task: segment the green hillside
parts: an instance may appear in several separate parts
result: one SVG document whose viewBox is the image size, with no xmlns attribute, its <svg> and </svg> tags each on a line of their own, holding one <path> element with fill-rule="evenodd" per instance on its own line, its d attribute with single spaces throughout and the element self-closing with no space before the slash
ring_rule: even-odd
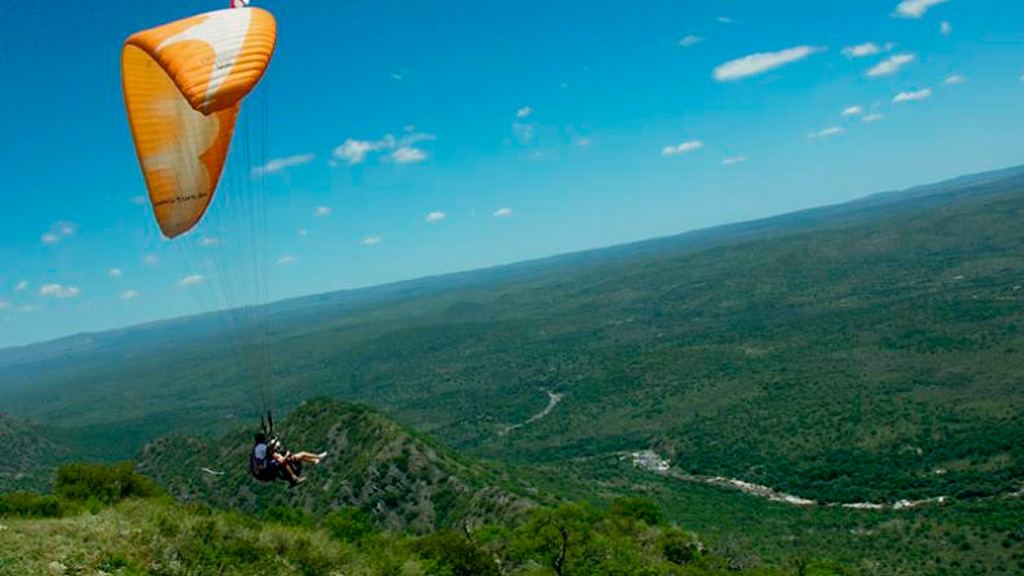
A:
<svg viewBox="0 0 1024 576">
<path fill-rule="evenodd" d="M 293 451 L 305 450 L 326 451 L 329 456 L 318 466 L 307 469 L 307 483 L 297 490 L 282 490 L 282 483 L 266 484 L 248 477 L 248 453 L 252 446 L 252 430 L 242 429 L 213 441 L 183 437 L 167 437 L 145 446 L 136 460 L 139 470 L 153 478 L 177 498 L 256 514 L 278 505 L 320 516 L 340 507 L 356 507 L 372 513 L 377 524 L 383 528 L 425 534 L 438 529 L 485 523 L 514 523 L 536 504 L 523 495 L 532 487 L 511 478 L 495 467 L 463 459 L 429 439 L 417 436 L 371 410 L 319 398 L 302 404 L 282 421 L 277 430 Z"/>
</svg>

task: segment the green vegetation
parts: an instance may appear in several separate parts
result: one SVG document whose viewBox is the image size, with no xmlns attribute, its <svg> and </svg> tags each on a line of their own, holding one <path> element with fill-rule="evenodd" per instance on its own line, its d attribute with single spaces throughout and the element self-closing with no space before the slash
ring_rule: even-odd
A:
<svg viewBox="0 0 1024 576">
<path fill-rule="evenodd" d="M 34 497 L 65 503 L 58 512 L 38 514 L 7 507 L 0 516 L 4 546 L 0 547 L 0 574 L 66 574 L 103 573 L 136 576 L 186 574 L 255 574 L 441 576 L 557 575 L 562 576 L 616 575 L 629 576 L 742 574 L 783 575 L 787 572 L 764 569 L 743 569 L 732 559 L 705 548 L 695 535 L 671 526 L 651 525 L 633 514 L 660 516 L 660 511 L 649 501 L 635 499 L 606 511 L 575 503 L 533 510 L 519 526 L 482 525 L 460 530 L 442 530 L 424 537 L 375 530 L 364 512 L 342 508 L 319 521 L 275 508 L 258 517 L 214 510 L 200 504 L 183 506 L 151 491 L 149 482 L 124 466 L 71 465 L 60 468 L 57 481 L 58 495 Z M 826 563 L 807 562 L 812 574 L 838 576 L 850 573 Z M 127 481 L 134 489 L 111 492 L 111 482 Z M 101 504 L 82 508 L 82 501 Z"/>
</svg>

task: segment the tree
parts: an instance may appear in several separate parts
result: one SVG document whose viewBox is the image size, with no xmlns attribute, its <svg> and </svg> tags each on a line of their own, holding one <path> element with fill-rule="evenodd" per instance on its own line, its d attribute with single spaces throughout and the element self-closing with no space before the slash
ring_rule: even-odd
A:
<svg viewBox="0 0 1024 576">
<path fill-rule="evenodd" d="M 594 541 L 593 523 L 601 516 L 589 507 L 576 504 L 564 504 L 555 509 L 545 509 L 535 512 L 533 518 L 522 528 L 517 543 L 523 553 L 549 567 L 559 576 L 569 576 L 586 572 L 587 568 L 597 563 L 600 557 L 600 552 Z"/>
<path fill-rule="evenodd" d="M 618 498 L 614 500 L 611 505 L 611 512 L 617 516 L 642 521 L 651 526 L 658 525 L 661 521 L 661 512 L 658 506 L 654 502 L 647 498 L 641 497 L 633 497 L 631 498 Z"/>
</svg>

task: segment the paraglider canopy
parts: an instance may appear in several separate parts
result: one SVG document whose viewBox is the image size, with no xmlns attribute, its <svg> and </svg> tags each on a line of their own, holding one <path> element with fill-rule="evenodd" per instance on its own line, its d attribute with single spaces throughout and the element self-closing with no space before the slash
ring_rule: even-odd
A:
<svg viewBox="0 0 1024 576">
<path fill-rule="evenodd" d="M 261 79 L 272 56 L 276 40 L 276 24 L 272 15 L 263 9 L 244 7 L 209 12 L 136 33 L 126 40 L 122 53 L 122 80 L 127 114 L 138 157 L 158 225 L 165 236 L 173 238 L 189 230 L 201 219 L 212 199 L 223 169 L 241 103 Z"/>
</svg>

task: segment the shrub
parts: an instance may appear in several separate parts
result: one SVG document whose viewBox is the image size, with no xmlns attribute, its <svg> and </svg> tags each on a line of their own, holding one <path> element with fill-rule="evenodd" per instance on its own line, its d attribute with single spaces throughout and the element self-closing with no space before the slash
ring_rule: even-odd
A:
<svg viewBox="0 0 1024 576">
<path fill-rule="evenodd" d="M 6 516 L 27 517 L 59 517 L 65 513 L 66 507 L 59 499 L 50 495 L 43 495 L 27 492 L 16 492 L 5 494 L 0 494 L 0 517 Z"/>
<path fill-rule="evenodd" d="M 427 560 L 427 574 L 433 576 L 496 576 L 500 574 L 498 567 L 492 556 L 477 546 L 460 533 L 452 531 L 445 531 L 425 537 L 416 542 L 415 550 Z"/>
<path fill-rule="evenodd" d="M 136 473 L 129 461 L 110 465 L 81 463 L 63 465 L 58 468 L 55 491 L 58 496 L 73 501 L 87 501 L 91 499 L 107 505 L 129 497 L 152 497 L 159 494 L 159 489 L 151 480 Z"/>
<path fill-rule="evenodd" d="M 366 512 L 358 508 L 346 507 L 333 512 L 324 519 L 324 526 L 334 537 L 346 542 L 355 542 L 367 538 L 376 532 L 371 516 Z"/>
<path fill-rule="evenodd" d="M 651 526 L 658 525 L 661 521 L 661 512 L 658 506 L 652 501 L 646 498 L 640 497 L 632 498 L 619 498 L 612 501 L 611 508 L 611 512 L 620 517 L 643 521 Z"/>
</svg>

